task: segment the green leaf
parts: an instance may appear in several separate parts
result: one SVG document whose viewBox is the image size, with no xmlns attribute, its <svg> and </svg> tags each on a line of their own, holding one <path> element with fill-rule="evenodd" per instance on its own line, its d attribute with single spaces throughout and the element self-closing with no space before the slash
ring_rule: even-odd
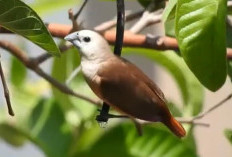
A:
<svg viewBox="0 0 232 157">
<path fill-rule="evenodd" d="M 59 106 L 54 100 L 49 100 L 41 99 L 36 106 L 32 112 L 29 120 L 29 124 L 30 136 L 35 140 L 37 145 L 48 155 L 46 156 L 55 157 L 60 157 L 67 156 L 70 147 L 72 143 L 72 138 L 73 140 L 71 129 L 65 120 L 65 116 L 64 113 Z"/>
<path fill-rule="evenodd" d="M 53 39 L 46 27 L 40 18 L 35 11 L 34 11 L 28 6 L 26 4 L 19 0 L 0 0 L 0 25 L 11 31 L 16 33 L 28 39 L 42 48 L 46 50 L 50 53 L 54 55 L 58 55 L 61 53 L 60 52 Z"/>
<path fill-rule="evenodd" d="M 224 132 L 224 133 L 226 137 L 232 145 L 232 130 L 230 129 L 226 129 Z"/>
<path fill-rule="evenodd" d="M 11 57 L 11 68 L 10 72 L 11 71 L 10 75 L 11 83 L 16 87 L 21 87 L 24 83 L 27 73 L 27 71 L 24 65 L 18 60 L 14 57 Z"/>
<path fill-rule="evenodd" d="M 190 116 L 198 114 L 202 109 L 203 99 L 203 89 L 201 85 L 186 65 L 181 57 L 180 57 L 173 51 L 167 51 L 163 52 L 146 49 L 141 49 L 123 48 L 123 53 L 127 55 L 138 55 L 146 57 L 154 61 L 162 66 L 169 72 L 176 82 L 179 87 L 181 94 L 184 106 L 184 110 L 183 112 L 184 116 Z"/>
<path fill-rule="evenodd" d="M 179 139 L 173 135 L 165 128 L 156 124 L 156 127 L 150 126 L 143 126 L 143 136 L 139 136 L 133 124 L 131 123 L 122 123 L 107 131 L 86 151 L 76 155 L 76 156 L 80 156 L 91 157 L 91 156 L 98 157 L 109 157 L 107 156 L 116 157 L 125 157 L 123 156 L 132 157 L 146 157 L 144 156 L 155 157 L 161 156 L 170 157 L 177 157 L 181 156 L 190 157 L 196 157 L 197 155 L 194 146 L 187 143 L 188 138 L 184 140 Z M 116 152 L 118 153 L 111 153 Z"/>
<path fill-rule="evenodd" d="M 181 53 L 185 61 L 189 67 L 202 84 L 210 90 L 215 91 L 221 87 L 224 83 L 226 78 L 226 28 L 225 24 L 226 12 L 226 0 L 200 0 L 202 1 L 194 0 L 178 0 L 177 4 L 176 13 L 176 34 Z"/>
</svg>

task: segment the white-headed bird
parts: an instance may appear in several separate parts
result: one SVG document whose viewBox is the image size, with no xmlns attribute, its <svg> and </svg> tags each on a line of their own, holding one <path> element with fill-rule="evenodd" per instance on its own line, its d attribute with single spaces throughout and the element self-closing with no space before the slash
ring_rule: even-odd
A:
<svg viewBox="0 0 232 157">
<path fill-rule="evenodd" d="M 133 64 L 126 60 L 113 54 L 109 45 L 105 39 L 99 34 L 93 31 L 87 30 L 83 30 L 81 31 L 72 33 L 66 36 L 64 40 L 70 41 L 73 45 L 79 49 L 81 58 L 81 65 L 82 71 L 87 82 L 90 87 L 97 96 L 105 102 L 120 112 L 126 114 L 131 118 L 135 118 L 147 121 L 156 122 L 161 122 L 167 126 L 176 136 L 181 137 L 185 136 L 186 132 L 182 126 L 178 121 L 174 119 L 166 105 L 164 95 L 157 85 L 150 79 L 138 68 Z"/>
</svg>

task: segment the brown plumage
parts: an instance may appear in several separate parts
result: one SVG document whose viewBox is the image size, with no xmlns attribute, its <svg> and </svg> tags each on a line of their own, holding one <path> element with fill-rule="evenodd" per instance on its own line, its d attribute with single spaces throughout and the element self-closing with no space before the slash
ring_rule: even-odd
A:
<svg viewBox="0 0 232 157">
<path fill-rule="evenodd" d="M 131 117 L 153 122 L 161 122 L 165 124 L 176 136 L 181 137 L 185 136 L 185 131 L 181 124 L 174 119 L 166 105 L 164 95 L 157 85 L 150 79 L 138 68 L 134 65 L 128 61 L 122 58 L 118 57 L 107 51 L 110 51 L 105 42 L 100 35 L 87 31 L 88 32 L 79 31 L 78 34 L 78 41 L 80 41 L 77 46 L 81 51 L 82 60 L 81 63 L 83 72 L 87 82 L 96 95 L 108 104 L 116 109 L 121 112 L 130 116 Z M 94 44 L 97 44 L 102 49 L 94 49 L 97 51 L 94 53 L 91 52 L 92 45 L 88 45 L 88 43 L 81 43 L 83 38 L 87 36 L 93 40 Z M 96 37 L 99 40 L 95 40 Z M 98 51 L 102 50 L 102 52 Z"/>
</svg>

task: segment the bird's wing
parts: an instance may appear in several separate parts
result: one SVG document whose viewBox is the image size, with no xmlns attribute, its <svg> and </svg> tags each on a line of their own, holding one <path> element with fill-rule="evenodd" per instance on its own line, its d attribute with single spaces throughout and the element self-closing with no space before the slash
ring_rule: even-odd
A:
<svg viewBox="0 0 232 157">
<path fill-rule="evenodd" d="M 163 113 L 170 114 L 165 104 L 164 96 L 162 92 L 144 73 L 131 63 L 124 59 L 119 58 L 115 57 L 112 61 L 108 62 L 99 70 L 97 74 L 100 78 L 100 88 L 99 90 L 102 96 L 102 99 L 119 110 L 128 114 L 135 117 L 142 119 L 151 121 L 155 121 L 155 115 L 157 115 L 161 112 Z"/>
<path fill-rule="evenodd" d="M 165 102 L 165 98 L 163 93 L 159 87 L 146 75 L 138 68 L 133 64 L 127 60 L 123 58 L 118 58 L 121 60 L 131 69 L 133 69 L 134 73 L 138 78 L 142 78 L 142 79 L 144 82 L 154 93 L 155 94 L 163 101 Z"/>
</svg>

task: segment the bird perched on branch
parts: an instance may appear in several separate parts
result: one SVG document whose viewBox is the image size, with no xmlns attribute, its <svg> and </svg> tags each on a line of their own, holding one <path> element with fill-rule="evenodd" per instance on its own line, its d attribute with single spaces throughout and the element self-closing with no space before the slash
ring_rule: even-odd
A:
<svg viewBox="0 0 232 157">
<path fill-rule="evenodd" d="M 89 30 L 83 30 L 81 31 L 72 33 L 66 36 L 64 40 L 70 41 L 73 45 L 79 49 L 81 58 L 81 65 L 82 71 L 87 82 L 90 87 L 97 96 L 105 102 L 119 111 L 123 113 L 128 115 L 132 119 L 136 118 L 147 121 L 156 122 L 161 122 L 167 126 L 176 136 L 181 137 L 185 136 L 185 130 L 178 121 L 174 119 L 167 107 L 164 96 L 162 92 L 156 84 L 151 80 L 138 68 L 134 65 L 128 61 L 124 59 L 113 54 L 109 45 L 103 37 L 97 33 Z"/>
</svg>

